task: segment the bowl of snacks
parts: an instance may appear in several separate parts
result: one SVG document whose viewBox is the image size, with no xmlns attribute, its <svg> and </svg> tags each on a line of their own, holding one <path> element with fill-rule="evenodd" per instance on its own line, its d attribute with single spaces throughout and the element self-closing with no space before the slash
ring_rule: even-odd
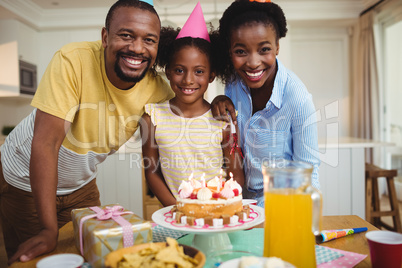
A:
<svg viewBox="0 0 402 268">
<path fill-rule="evenodd" d="M 125 268 L 148 267 L 177 267 L 200 268 L 204 266 L 206 259 L 205 255 L 199 250 L 189 246 L 178 244 L 176 240 L 168 237 L 165 242 L 151 243 L 137 245 L 130 247 L 119 249 L 108 254 L 105 258 L 105 268 Z"/>
</svg>

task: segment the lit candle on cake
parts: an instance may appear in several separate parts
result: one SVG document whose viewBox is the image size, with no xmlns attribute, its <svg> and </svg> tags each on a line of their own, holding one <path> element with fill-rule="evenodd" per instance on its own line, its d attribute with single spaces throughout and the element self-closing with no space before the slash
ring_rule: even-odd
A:
<svg viewBox="0 0 402 268">
<path fill-rule="evenodd" d="M 193 173 L 194 172 L 192 172 L 189 177 L 189 180 L 188 181 L 194 189 L 197 189 L 202 187 L 202 185 L 200 181 L 194 179 L 193 176 L 194 176 Z"/>
<path fill-rule="evenodd" d="M 233 180 L 233 173 L 231 172 L 229 173 L 230 177 L 230 180 L 234 181 Z"/>
<path fill-rule="evenodd" d="M 201 178 L 201 183 L 203 188 L 206 187 L 205 178 L 204 179 L 205 175 L 205 174 L 204 172 Z"/>
<path fill-rule="evenodd" d="M 220 180 L 218 176 L 215 176 L 214 178 L 206 182 L 206 186 L 212 188 L 216 188 L 219 193 L 221 187 L 220 183 L 221 184 Z"/>
</svg>

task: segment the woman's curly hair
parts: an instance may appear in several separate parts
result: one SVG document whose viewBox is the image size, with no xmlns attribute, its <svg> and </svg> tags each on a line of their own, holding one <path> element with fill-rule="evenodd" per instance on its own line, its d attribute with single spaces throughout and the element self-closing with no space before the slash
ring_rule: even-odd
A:
<svg viewBox="0 0 402 268">
<path fill-rule="evenodd" d="M 208 57 L 210 63 L 211 71 L 216 71 L 216 61 L 217 57 L 216 44 L 218 37 L 218 32 L 212 30 L 209 34 L 211 43 L 202 38 L 182 37 L 184 38 L 175 39 L 180 31 L 180 27 L 175 29 L 169 26 L 161 28 L 160 39 L 158 49 L 158 54 L 156 64 L 165 71 L 169 66 L 172 61 L 174 55 L 180 50 L 184 47 L 194 47 L 198 49 Z"/>
<path fill-rule="evenodd" d="M 282 9 L 277 4 L 270 2 L 266 3 L 252 2 L 248 0 L 237 0 L 228 7 L 223 14 L 219 22 L 219 39 L 217 44 L 218 46 L 219 55 L 217 70 L 218 77 L 225 83 L 231 83 L 235 78 L 235 71 L 230 56 L 230 49 L 231 35 L 233 31 L 246 24 L 256 22 L 271 26 L 275 29 L 276 37 L 277 42 L 281 38 L 286 36 L 287 30 L 287 25 L 286 18 Z"/>
</svg>

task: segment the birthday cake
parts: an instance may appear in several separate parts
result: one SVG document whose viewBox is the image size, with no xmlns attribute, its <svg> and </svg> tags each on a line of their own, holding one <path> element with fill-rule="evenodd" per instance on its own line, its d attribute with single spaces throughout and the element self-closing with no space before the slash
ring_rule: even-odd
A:
<svg viewBox="0 0 402 268">
<path fill-rule="evenodd" d="M 176 200 L 176 204 L 171 211 L 174 218 L 177 223 L 199 226 L 209 225 L 210 226 L 219 226 L 227 224 L 236 223 L 249 217 L 250 209 L 248 205 L 243 206 L 242 199 L 242 187 L 234 180 L 231 173 L 231 177 L 227 182 L 217 177 L 210 180 L 206 183 L 203 180 L 199 181 L 192 179 L 182 182 L 179 188 L 179 196 Z"/>
</svg>

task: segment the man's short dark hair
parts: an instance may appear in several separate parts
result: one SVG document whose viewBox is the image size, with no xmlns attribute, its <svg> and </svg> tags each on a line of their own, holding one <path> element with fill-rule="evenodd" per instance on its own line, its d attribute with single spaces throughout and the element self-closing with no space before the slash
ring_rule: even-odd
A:
<svg viewBox="0 0 402 268">
<path fill-rule="evenodd" d="M 145 2 L 137 0 L 119 0 L 113 4 L 109 10 L 107 16 L 106 15 L 105 28 L 108 30 L 110 26 L 111 21 L 113 17 L 115 10 L 121 7 L 132 7 L 148 11 L 155 14 L 158 18 L 159 20 L 159 17 L 156 11 L 153 6 Z"/>
</svg>

